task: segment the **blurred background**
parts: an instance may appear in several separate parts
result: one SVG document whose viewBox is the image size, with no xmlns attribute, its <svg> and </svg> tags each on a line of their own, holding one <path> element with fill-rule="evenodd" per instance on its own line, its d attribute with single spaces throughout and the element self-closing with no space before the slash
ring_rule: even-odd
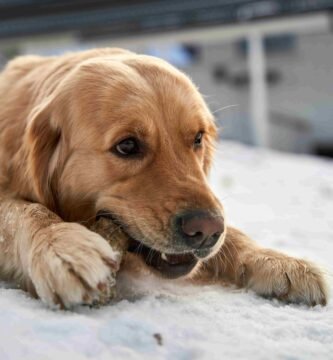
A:
<svg viewBox="0 0 333 360">
<path fill-rule="evenodd" d="M 333 0 L 269 0 L 257 1 L 235 0 L 130 0 L 119 1 L 91 0 L 0 0 L 0 69 L 14 56 L 25 54 L 53 55 L 96 47 L 122 47 L 138 52 L 162 57 L 188 74 L 200 88 L 223 131 L 220 135 L 225 139 L 230 139 L 252 145 L 266 147 L 288 152 L 316 154 L 333 158 L 333 49 L 332 20 Z"/>
</svg>

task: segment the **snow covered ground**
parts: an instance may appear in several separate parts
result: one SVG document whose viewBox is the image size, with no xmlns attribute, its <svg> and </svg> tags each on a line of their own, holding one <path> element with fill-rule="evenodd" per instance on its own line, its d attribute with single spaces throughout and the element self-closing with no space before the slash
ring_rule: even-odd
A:
<svg viewBox="0 0 333 360">
<path fill-rule="evenodd" d="M 73 312 L 52 311 L 43 306 L 41 302 L 30 298 L 22 291 L 8 288 L 4 283 L 0 284 L 0 360 L 19 359 L 62 359 L 276 359 L 333 359 L 333 302 L 326 307 L 308 308 L 304 306 L 288 305 L 260 298 L 253 293 L 217 286 L 194 287 L 180 282 L 169 282 L 151 278 L 123 279 L 126 298 L 114 305 L 98 309 L 80 307 Z M 280 154 L 246 147 L 232 143 L 225 143 L 219 147 L 211 178 L 212 186 L 225 205 L 227 214 L 232 223 L 246 232 L 263 245 L 317 261 L 328 269 L 330 283 L 333 288 L 333 163 L 309 157 Z"/>
</svg>

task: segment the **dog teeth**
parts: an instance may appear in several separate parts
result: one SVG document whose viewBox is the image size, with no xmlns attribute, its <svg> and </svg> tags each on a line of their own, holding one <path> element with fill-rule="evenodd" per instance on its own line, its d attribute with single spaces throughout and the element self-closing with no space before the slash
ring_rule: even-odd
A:
<svg viewBox="0 0 333 360">
<path fill-rule="evenodd" d="M 165 253 L 161 253 L 161 258 L 165 261 L 167 261 L 168 260 L 166 254 Z"/>
</svg>

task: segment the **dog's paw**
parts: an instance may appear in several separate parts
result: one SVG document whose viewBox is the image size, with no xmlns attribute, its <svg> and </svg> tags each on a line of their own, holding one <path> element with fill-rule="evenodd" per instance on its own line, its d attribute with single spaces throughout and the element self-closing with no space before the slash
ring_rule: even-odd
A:
<svg viewBox="0 0 333 360">
<path fill-rule="evenodd" d="M 81 304 L 105 303 L 110 299 L 115 283 L 115 272 L 119 269 L 120 261 L 120 253 L 113 250 L 107 242 L 99 235 L 88 230 L 79 224 L 71 223 L 59 223 L 42 229 L 35 234 L 33 247 L 29 257 L 29 273 L 37 294 L 48 305 L 63 308 L 68 308 L 74 305 Z"/>
<path fill-rule="evenodd" d="M 248 258 L 243 264 L 240 270 L 239 278 L 244 285 L 259 294 L 266 297 L 273 297 L 286 302 L 297 303 L 303 303 L 312 306 L 319 304 L 326 305 L 328 297 L 328 289 L 325 277 L 322 271 L 315 265 L 307 261 L 293 258 L 270 250 L 260 250 L 255 257 Z"/>
</svg>

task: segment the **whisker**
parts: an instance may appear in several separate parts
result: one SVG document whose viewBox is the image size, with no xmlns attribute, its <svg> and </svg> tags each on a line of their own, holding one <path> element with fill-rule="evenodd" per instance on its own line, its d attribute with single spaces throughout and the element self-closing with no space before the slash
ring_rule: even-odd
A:
<svg viewBox="0 0 333 360">
<path fill-rule="evenodd" d="M 213 115 L 221 111 L 231 108 L 237 107 L 240 105 L 238 104 L 231 104 L 233 105 L 228 105 L 217 109 L 212 112 Z"/>
</svg>

